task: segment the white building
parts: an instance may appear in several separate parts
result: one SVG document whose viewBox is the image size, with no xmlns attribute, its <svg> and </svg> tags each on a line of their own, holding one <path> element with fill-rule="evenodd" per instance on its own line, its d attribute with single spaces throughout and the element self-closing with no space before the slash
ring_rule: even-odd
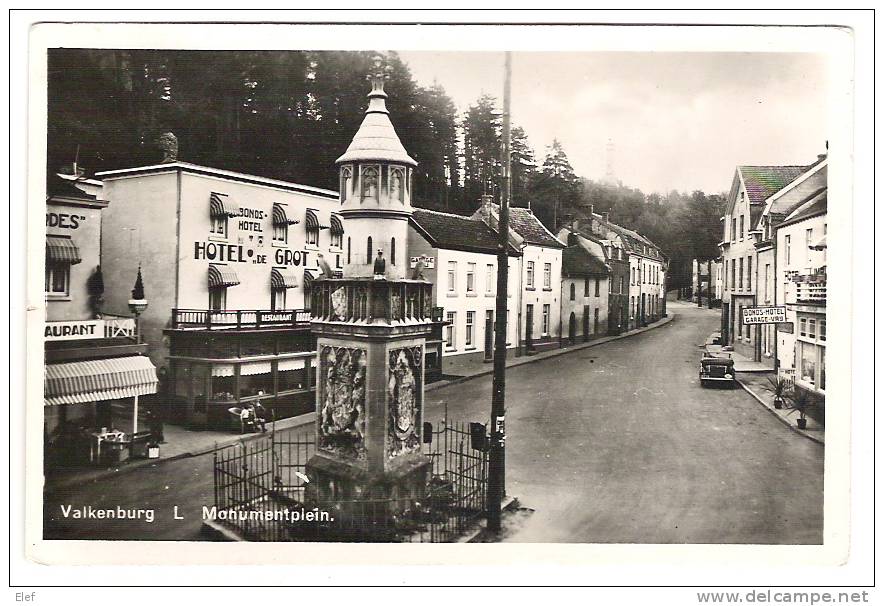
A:
<svg viewBox="0 0 884 606">
<path fill-rule="evenodd" d="M 565 324 L 564 337 L 569 344 L 586 341 L 608 334 L 608 307 L 611 269 L 605 264 L 604 259 L 590 252 L 588 248 L 578 241 L 564 249 L 561 290 L 562 311 L 561 316 Z"/>
<path fill-rule="evenodd" d="M 408 239 L 408 249 L 411 257 L 409 267 L 413 271 L 419 262 L 424 265 L 423 276 L 434 285 L 435 305 L 443 309 L 443 318 L 446 322 L 443 332 L 443 358 L 457 357 L 458 361 L 491 360 L 493 356 L 497 281 L 497 234 L 483 222 L 463 216 L 421 209 L 414 209 Z M 517 326 L 513 319 L 512 310 L 517 309 L 520 260 L 518 249 L 511 245 L 508 284 L 507 347 L 515 349 L 517 342 Z"/>
<path fill-rule="evenodd" d="M 520 335 L 519 343 L 525 353 L 558 347 L 562 337 L 562 329 L 560 313 L 560 290 L 563 243 L 557 238 L 527 208 L 511 207 L 509 215 L 509 227 L 521 240 L 521 299 L 517 321 Z M 496 231 L 498 226 L 499 208 L 486 197 L 472 218 L 481 220 Z"/>
</svg>

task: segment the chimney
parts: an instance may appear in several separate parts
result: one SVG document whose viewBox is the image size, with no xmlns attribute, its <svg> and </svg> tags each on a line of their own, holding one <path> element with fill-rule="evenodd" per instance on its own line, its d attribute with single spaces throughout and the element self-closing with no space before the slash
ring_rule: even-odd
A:
<svg viewBox="0 0 884 606">
<path fill-rule="evenodd" d="M 484 209 L 490 210 L 493 204 L 493 195 L 489 194 L 483 194 L 480 198 L 480 206 Z"/>
</svg>

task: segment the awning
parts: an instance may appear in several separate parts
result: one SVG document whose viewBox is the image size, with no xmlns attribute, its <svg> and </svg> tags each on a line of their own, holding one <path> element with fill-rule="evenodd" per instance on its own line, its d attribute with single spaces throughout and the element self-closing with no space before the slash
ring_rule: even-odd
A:
<svg viewBox="0 0 884 606">
<path fill-rule="evenodd" d="M 74 242 L 67 237 L 47 235 L 46 244 L 46 258 L 47 262 L 72 264 L 71 265 L 80 263 L 82 259 L 78 248 Z"/>
<path fill-rule="evenodd" d="M 306 358 L 300 357 L 302 358 L 289 358 L 280 360 L 277 367 L 279 372 L 295 370 L 302 369 L 306 367 Z"/>
<path fill-rule="evenodd" d="M 274 226 L 285 226 L 298 224 L 300 221 L 296 219 L 289 218 L 286 213 L 284 206 L 278 203 L 273 205 L 272 217 Z"/>
<path fill-rule="evenodd" d="M 223 265 L 210 265 L 208 271 L 208 288 L 221 288 L 239 285 L 240 281 L 236 273 L 231 267 Z"/>
<path fill-rule="evenodd" d="M 317 269 L 304 268 L 304 288 L 308 288 L 316 278 L 318 278 L 321 272 Z"/>
<path fill-rule="evenodd" d="M 289 269 L 273 268 L 271 272 L 271 289 L 284 289 L 297 287 L 297 277 L 294 271 Z"/>
<path fill-rule="evenodd" d="M 146 356 L 130 356 L 128 357 L 103 359 L 54 364 L 46 364 L 44 374 L 44 405 L 54 405 L 84 403 L 125 398 L 156 393 L 158 380 L 155 367 Z"/>
<path fill-rule="evenodd" d="M 214 192 L 212 192 L 210 196 L 210 217 L 232 217 L 238 215 L 238 207 L 227 195 Z"/>
<path fill-rule="evenodd" d="M 826 236 L 824 235 L 823 237 L 814 244 L 810 246 L 811 249 L 818 250 L 822 250 L 827 248 L 826 241 Z"/>
<path fill-rule="evenodd" d="M 272 365 L 270 361 L 260 361 L 256 362 L 243 363 L 240 367 L 240 376 L 248 376 L 262 374 L 268 374 L 272 372 Z"/>
<path fill-rule="evenodd" d="M 324 225 L 319 222 L 318 216 L 315 210 L 311 209 L 306 209 L 306 227 L 309 229 L 328 229 L 330 226 Z"/>
<path fill-rule="evenodd" d="M 336 235 L 344 235 L 344 230 L 341 218 L 335 214 L 331 214 L 330 227 L 331 234 Z"/>
</svg>

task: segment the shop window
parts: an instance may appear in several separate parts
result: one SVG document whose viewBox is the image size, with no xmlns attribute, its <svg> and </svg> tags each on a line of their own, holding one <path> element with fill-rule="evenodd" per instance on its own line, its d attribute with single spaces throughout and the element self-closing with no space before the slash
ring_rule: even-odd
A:
<svg viewBox="0 0 884 606">
<path fill-rule="evenodd" d="M 228 230 L 228 218 L 226 215 L 212 216 L 211 219 L 210 234 L 226 237 Z"/>
<path fill-rule="evenodd" d="M 237 399 L 235 395 L 236 388 L 235 385 L 235 376 L 212 376 L 212 391 L 211 400 L 217 402 L 234 401 Z"/>
<path fill-rule="evenodd" d="M 527 271 L 526 284 L 528 288 L 534 288 L 534 261 L 527 261 Z"/>
<path fill-rule="evenodd" d="M 239 387 L 239 394 L 240 398 L 246 398 L 258 395 L 259 391 L 263 391 L 266 394 L 273 394 L 273 375 L 269 371 L 268 373 L 249 375 L 244 375 L 240 376 Z"/>
<path fill-rule="evenodd" d="M 47 263 L 45 275 L 45 293 L 53 295 L 69 295 L 70 271 L 70 264 L 64 263 Z"/>
<path fill-rule="evenodd" d="M 278 371 L 278 388 L 280 392 L 307 389 L 307 373 L 306 368 Z"/>
<path fill-rule="evenodd" d="M 473 346 L 474 336 L 475 311 L 466 311 L 466 322 L 465 345 L 467 347 Z"/>
<path fill-rule="evenodd" d="M 817 346 L 808 343 L 800 342 L 800 361 L 801 381 L 811 386 L 816 386 L 816 380 Z"/>
<path fill-rule="evenodd" d="M 476 263 L 467 263 L 466 286 L 466 292 L 471 293 L 475 291 L 475 271 Z"/>
<path fill-rule="evenodd" d="M 282 288 L 272 290 L 271 306 L 271 310 L 275 311 L 282 310 L 286 309 L 286 289 Z"/>
<path fill-rule="evenodd" d="M 551 288 L 551 263 L 545 263 L 544 266 L 543 282 L 543 286 L 546 290 Z"/>
<path fill-rule="evenodd" d="M 447 349 L 456 349 L 456 343 L 455 335 L 456 325 L 456 312 L 446 312 L 446 318 L 447 324 L 445 328 L 445 341 Z"/>
<path fill-rule="evenodd" d="M 542 336 L 548 336 L 550 328 L 550 304 L 543 304 L 542 327 Z"/>
<path fill-rule="evenodd" d="M 226 310 L 226 300 L 227 288 L 220 287 L 218 288 L 213 288 L 209 289 L 209 308 L 212 310 Z"/>
</svg>

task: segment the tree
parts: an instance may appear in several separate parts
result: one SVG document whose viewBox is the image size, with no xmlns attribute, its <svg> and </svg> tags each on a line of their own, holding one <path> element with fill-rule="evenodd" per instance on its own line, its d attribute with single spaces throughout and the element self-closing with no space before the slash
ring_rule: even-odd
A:
<svg viewBox="0 0 884 606">
<path fill-rule="evenodd" d="M 580 198 L 580 182 L 573 169 L 561 143 L 555 139 L 548 149 L 540 172 L 535 174 L 530 186 L 530 197 L 535 214 L 551 231 L 555 231 L 563 222 L 563 218 L 574 215 L 579 206 Z"/>
<path fill-rule="evenodd" d="M 467 110 L 462 123 L 464 144 L 463 148 L 464 196 L 464 210 L 473 210 L 478 207 L 480 197 L 484 194 L 496 195 L 499 191 L 501 118 L 496 109 L 496 99 L 490 95 L 484 94 Z"/>
</svg>

